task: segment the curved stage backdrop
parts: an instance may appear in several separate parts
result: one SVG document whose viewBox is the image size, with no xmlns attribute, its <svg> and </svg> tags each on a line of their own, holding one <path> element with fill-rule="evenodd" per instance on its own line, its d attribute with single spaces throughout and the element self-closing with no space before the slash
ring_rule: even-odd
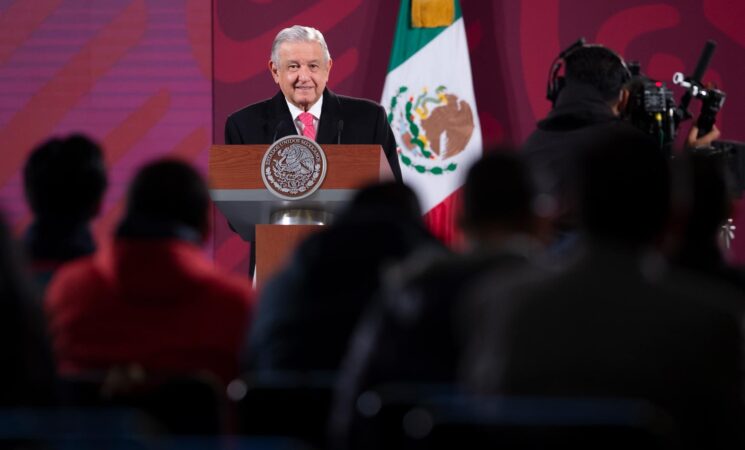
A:
<svg viewBox="0 0 745 450">
<path fill-rule="evenodd" d="M 136 169 L 148 160 L 168 154 L 189 160 L 205 170 L 209 144 L 221 142 L 225 117 L 232 111 L 272 95 L 276 89 L 266 68 L 270 44 L 278 29 L 295 24 L 313 25 L 325 33 L 335 63 L 328 86 L 340 93 L 380 100 L 399 4 L 390 0 L 154 0 L 33 0 L 0 0 L 0 207 L 9 221 L 20 231 L 30 220 L 22 199 L 20 169 L 30 149 L 49 135 L 81 131 L 101 140 L 105 147 L 112 181 L 103 210 L 95 226 L 98 239 L 105 239 L 121 212 L 126 184 Z M 718 121 L 726 139 L 745 140 L 745 88 L 740 80 L 745 79 L 745 3 L 738 0 L 632 0 L 605 2 L 586 0 L 461 0 L 469 47 L 477 105 L 485 145 L 521 141 L 550 107 L 544 98 L 547 68 L 558 52 L 580 36 L 614 48 L 628 60 L 639 60 L 647 75 L 668 82 L 675 71 L 691 72 L 706 39 L 715 39 L 719 44 L 705 79 L 715 82 L 729 96 Z M 235 271 L 247 270 L 247 246 L 227 230 L 223 219 L 216 216 L 214 238 L 209 247 L 219 265 Z M 734 241 L 733 258 L 745 263 L 745 233 Z M 745 231 L 745 213 L 736 214 L 737 229 Z"/>
</svg>

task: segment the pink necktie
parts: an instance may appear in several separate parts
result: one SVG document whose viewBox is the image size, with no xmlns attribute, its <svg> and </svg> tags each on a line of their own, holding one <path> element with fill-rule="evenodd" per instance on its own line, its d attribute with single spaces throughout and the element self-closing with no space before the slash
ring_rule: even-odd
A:
<svg viewBox="0 0 745 450">
<path fill-rule="evenodd" d="M 302 112 L 298 117 L 304 126 L 303 127 L 303 135 L 314 141 L 316 136 L 316 131 L 315 127 L 313 123 L 314 119 L 313 115 L 307 112 Z"/>
</svg>

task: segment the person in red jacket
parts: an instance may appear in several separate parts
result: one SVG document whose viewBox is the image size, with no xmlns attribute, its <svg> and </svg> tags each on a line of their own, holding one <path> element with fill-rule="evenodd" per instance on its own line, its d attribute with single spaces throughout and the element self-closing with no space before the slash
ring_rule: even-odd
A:
<svg viewBox="0 0 745 450">
<path fill-rule="evenodd" d="M 208 192 L 204 182 L 194 169 L 184 163 L 164 159 L 146 166 L 136 176 L 130 188 L 125 216 L 118 228 L 113 242 L 96 253 L 61 268 L 47 290 L 45 305 L 58 371 L 62 376 L 132 365 L 162 374 L 178 375 L 207 371 L 227 382 L 238 374 L 238 354 L 253 308 L 253 294 L 248 280 L 220 273 L 204 255 L 200 247 L 208 233 Z"/>
</svg>

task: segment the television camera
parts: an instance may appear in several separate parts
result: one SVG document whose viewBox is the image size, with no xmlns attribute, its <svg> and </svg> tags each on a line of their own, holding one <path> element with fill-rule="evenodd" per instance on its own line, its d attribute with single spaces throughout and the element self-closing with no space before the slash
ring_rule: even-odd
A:
<svg viewBox="0 0 745 450">
<path fill-rule="evenodd" d="M 716 88 L 703 85 L 701 79 L 707 68 L 716 47 L 715 41 L 707 41 L 692 75 L 687 76 L 679 72 L 673 75 L 672 82 L 687 90 L 679 104 L 675 103 L 673 93 L 664 82 L 650 79 L 641 72 L 639 63 L 635 61 L 628 63 L 632 76 L 629 86 L 630 99 L 626 115 L 630 122 L 644 131 L 656 137 L 662 149 L 669 152 L 676 137 L 680 124 L 693 117 L 688 108 L 692 99 L 701 100 L 701 112 L 696 124 L 699 130 L 699 138 L 711 130 L 726 98 L 726 94 Z"/>
<path fill-rule="evenodd" d="M 679 71 L 672 76 L 672 82 L 686 90 L 680 102 L 676 104 L 673 92 L 663 81 L 650 79 L 641 72 L 639 63 L 635 61 L 628 63 L 631 79 L 628 85 L 630 96 L 625 118 L 637 127 L 655 138 L 661 150 L 672 157 L 672 148 L 681 123 L 693 118 L 693 114 L 688 109 L 693 98 L 701 101 L 701 108 L 696 124 L 698 128 L 698 138 L 711 131 L 716 121 L 717 115 L 724 105 L 726 94 L 712 86 L 704 85 L 701 80 L 710 62 L 717 44 L 710 40 L 705 45 L 692 75 L 686 76 Z M 729 175 L 733 195 L 740 197 L 745 189 L 745 143 L 734 141 L 715 141 L 710 148 L 692 150 L 699 152 L 705 152 L 714 157 L 722 158 Z"/>
</svg>

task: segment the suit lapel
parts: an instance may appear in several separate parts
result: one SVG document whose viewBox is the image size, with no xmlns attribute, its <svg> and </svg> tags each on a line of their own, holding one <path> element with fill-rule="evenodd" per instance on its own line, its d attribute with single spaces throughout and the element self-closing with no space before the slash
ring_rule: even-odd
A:
<svg viewBox="0 0 745 450">
<path fill-rule="evenodd" d="M 297 134 L 294 124 L 283 93 L 280 91 L 273 97 L 267 112 L 267 119 L 265 125 L 265 135 L 267 142 L 272 143 L 272 138 L 276 136 L 275 140 L 285 136 Z"/>
<path fill-rule="evenodd" d="M 338 121 L 341 117 L 341 111 L 338 97 L 327 88 L 324 91 L 324 95 L 320 121 L 319 124 L 319 129 L 317 133 L 316 140 L 319 144 L 337 144 Z"/>
</svg>

